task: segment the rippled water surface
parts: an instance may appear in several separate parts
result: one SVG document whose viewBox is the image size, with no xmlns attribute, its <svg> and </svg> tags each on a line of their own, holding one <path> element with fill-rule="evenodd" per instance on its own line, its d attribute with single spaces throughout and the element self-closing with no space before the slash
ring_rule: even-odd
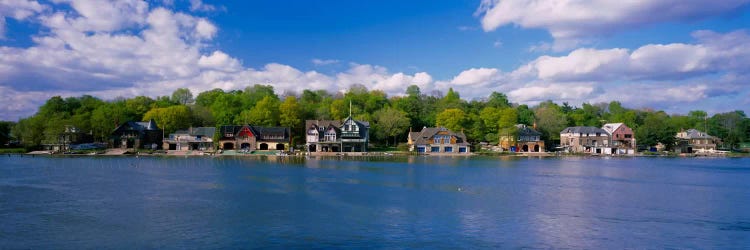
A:
<svg viewBox="0 0 750 250">
<path fill-rule="evenodd" d="M 2 156 L 0 160 L 0 248 L 249 248 L 256 247 L 289 248 L 573 248 L 600 249 L 627 248 L 682 248 L 715 249 L 747 248 L 750 244 L 750 159 L 614 158 L 553 158 L 545 159 L 420 157 L 377 159 L 224 158 L 36 157 Z"/>
</svg>

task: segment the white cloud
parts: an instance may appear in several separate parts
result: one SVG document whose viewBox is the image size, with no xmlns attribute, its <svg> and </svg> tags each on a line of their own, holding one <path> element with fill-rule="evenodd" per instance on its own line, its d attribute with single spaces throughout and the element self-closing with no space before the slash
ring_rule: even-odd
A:
<svg viewBox="0 0 750 250">
<path fill-rule="evenodd" d="M 214 5 L 203 3 L 203 1 L 201 0 L 190 0 L 190 10 L 193 11 L 197 11 L 210 12 L 219 10 L 223 10 L 223 7 L 218 7 Z"/>
<path fill-rule="evenodd" d="M 390 74 L 385 67 L 369 65 L 352 64 L 350 69 L 336 75 L 336 84 L 340 90 L 344 90 L 353 84 L 361 84 L 371 89 L 378 89 L 390 94 L 403 94 L 408 86 L 414 84 L 424 89 L 428 88 L 432 81 L 432 77 L 425 72 L 422 72 L 411 75 L 400 73 Z"/>
<path fill-rule="evenodd" d="M 519 0 L 513 1 L 483 0 L 475 14 L 481 17 L 482 28 L 486 31 L 491 31 L 505 25 L 513 24 L 523 28 L 539 28 L 547 30 L 555 40 L 555 45 L 558 49 L 569 48 L 586 38 L 610 34 L 611 33 L 640 27 L 656 23 L 675 21 L 688 21 L 720 15 L 737 9 L 747 4 L 750 0 L 726 0 L 722 1 L 708 0 L 692 0 L 687 2 L 683 0 L 612 1 L 600 0 L 561 1 L 557 0 Z"/>
<path fill-rule="evenodd" d="M 497 69 L 491 68 L 471 68 L 473 69 L 466 70 L 460 73 L 455 77 L 451 81 L 452 84 L 459 85 L 483 85 L 487 83 L 497 76 L 499 72 Z"/>
<path fill-rule="evenodd" d="M 333 59 L 321 59 L 315 58 L 310 61 L 316 66 L 323 66 L 327 65 L 338 64 L 339 62 L 339 60 Z"/>
<path fill-rule="evenodd" d="M 698 31 L 693 34 L 699 42 L 695 44 L 674 43 L 670 44 L 650 44 L 642 46 L 632 51 L 621 48 L 597 50 L 585 48 L 577 49 L 564 56 L 541 56 L 529 63 L 516 69 L 513 75 L 540 79 L 550 81 L 599 81 L 684 79 L 721 72 L 744 72 L 750 69 L 750 40 L 750 34 L 744 30 L 734 32 L 723 34 L 707 31 Z"/>
<path fill-rule="evenodd" d="M 44 7 L 18 12 L 23 18 L 38 21 L 44 31 L 32 36 L 33 45 L 27 48 L 0 46 L 0 119 L 14 119 L 32 114 L 47 98 L 54 95 L 73 96 L 88 94 L 107 99 L 117 97 L 169 95 L 175 88 L 188 87 L 195 93 L 215 88 L 240 89 L 253 84 L 272 84 L 279 93 L 286 90 L 322 89 L 343 91 L 353 84 L 362 84 L 369 89 L 379 89 L 390 95 L 401 95 L 409 85 L 415 84 L 425 92 L 453 87 L 464 98 L 483 98 L 493 91 L 506 92 L 512 102 L 531 104 L 550 99 L 558 102 L 567 101 L 573 104 L 598 101 L 621 100 L 627 105 L 651 105 L 678 109 L 680 105 L 711 102 L 717 110 L 726 104 L 717 100 L 725 97 L 740 104 L 748 94 L 746 88 L 750 83 L 750 35 L 744 30 L 727 33 L 697 31 L 692 34 L 695 39 L 694 43 L 648 44 L 632 50 L 620 48 L 604 49 L 580 48 L 561 56 L 540 56 L 508 73 L 494 68 L 471 68 L 446 79 L 435 79 L 427 72 L 414 73 L 392 72 L 381 66 L 365 64 L 350 64 L 347 70 L 332 74 L 325 74 L 314 71 L 303 71 L 288 65 L 270 63 L 256 69 L 244 67 L 239 59 L 211 46 L 220 29 L 206 19 L 156 6 L 149 6 L 145 1 L 98 1 L 94 3 L 74 0 L 59 0 L 55 8 L 69 3 L 71 10 L 63 10 Z M 341 63 L 332 59 L 312 59 L 314 65 Z M 4 8 L 1 13 L 5 16 L 16 15 L 16 9 Z M 102 8 L 102 13 L 93 13 L 90 8 Z"/>
<path fill-rule="evenodd" d="M 579 102 L 594 97 L 595 94 L 600 94 L 601 92 L 594 83 L 572 83 L 564 84 L 556 83 L 550 84 L 534 83 L 523 87 L 518 88 L 508 92 L 509 99 L 516 102 L 535 104 L 548 100 L 554 100 L 560 102 L 566 101 L 571 102 Z"/>
<path fill-rule="evenodd" d="M 240 63 L 237 59 L 233 58 L 221 51 L 214 51 L 210 56 L 202 55 L 198 61 L 198 65 L 204 68 L 218 70 L 220 71 L 233 72 L 239 71 L 242 67 Z"/>
<path fill-rule="evenodd" d="M 2 0 L 0 3 L 0 39 L 5 39 L 6 22 L 5 17 L 12 18 L 18 20 L 23 20 L 28 18 L 47 9 L 48 7 L 34 0 Z"/>
</svg>

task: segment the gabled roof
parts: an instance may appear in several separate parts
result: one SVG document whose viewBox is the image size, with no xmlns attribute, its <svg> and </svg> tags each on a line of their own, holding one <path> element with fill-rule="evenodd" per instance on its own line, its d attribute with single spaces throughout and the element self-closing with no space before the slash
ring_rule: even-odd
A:
<svg viewBox="0 0 750 250">
<path fill-rule="evenodd" d="M 189 129 L 179 130 L 176 131 L 172 134 L 179 135 L 186 135 L 199 136 L 197 135 L 204 136 L 213 137 L 215 133 L 216 129 L 215 127 L 194 127 Z"/>
<path fill-rule="evenodd" d="M 518 130 L 518 135 L 521 136 L 540 136 L 543 135 L 539 132 L 531 128 L 524 124 L 517 124 L 516 127 Z"/>
<path fill-rule="evenodd" d="M 305 126 L 307 129 L 312 128 L 316 128 L 321 127 L 325 128 L 329 126 L 329 125 L 333 125 L 337 127 L 341 127 L 342 123 L 341 121 L 331 120 L 306 120 L 306 126 Z"/>
<path fill-rule="evenodd" d="M 625 125 L 622 123 L 607 123 L 602 126 L 602 130 L 603 129 L 610 135 L 614 133 L 619 127 Z"/>
<path fill-rule="evenodd" d="M 700 131 L 696 129 L 690 129 L 686 131 L 685 130 L 685 135 L 679 138 L 688 139 L 710 139 L 714 138 L 714 137 L 704 132 Z"/>
<path fill-rule="evenodd" d="M 305 126 L 307 130 L 313 128 L 317 130 L 323 129 L 326 130 L 331 126 L 335 127 L 337 133 L 341 133 L 341 129 L 345 122 L 349 120 L 353 120 L 357 125 L 364 129 L 359 129 L 360 137 L 364 138 L 367 137 L 367 134 L 370 127 L 370 123 L 366 121 L 361 121 L 352 119 L 351 117 L 348 117 L 342 121 L 334 120 L 306 120 L 306 124 Z M 323 134 L 319 132 L 319 137 L 320 135 L 322 139 Z"/>
<path fill-rule="evenodd" d="M 578 126 L 574 127 L 569 127 L 564 129 L 560 132 L 561 134 L 568 133 L 572 133 L 579 134 L 577 133 L 584 134 L 593 134 L 598 133 L 607 134 L 609 133 L 605 130 L 600 128 L 587 126 Z"/>
<path fill-rule="evenodd" d="M 117 127 L 113 132 L 127 130 L 133 130 L 141 132 L 146 131 L 150 131 L 161 130 L 156 124 L 156 123 L 152 118 L 150 121 L 146 122 L 139 122 L 129 121 Z"/>
<path fill-rule="evenodd" d="M 447 131 L 449 136 L 455 136 L 457 139 L 456 144 L 467 145 L 465 133 L 461 132 L 456 133 L 443 127 L 425 127 L 419 132 L 411 132 L 412 140 L 414 140 L 414 144 L 428 144 L 428 140 L 432 138 L 440 132 L 443 131 Z"/>
</svg>

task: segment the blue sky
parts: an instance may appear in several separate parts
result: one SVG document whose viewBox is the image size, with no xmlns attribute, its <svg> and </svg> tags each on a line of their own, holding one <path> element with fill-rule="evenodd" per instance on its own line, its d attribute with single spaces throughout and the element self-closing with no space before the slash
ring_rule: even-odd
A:
<svg viewBox="0 0 750 250">
<path fill-rule="evenodd" d="M 402 94 L 408 85 L 416 84 L 426 93 L 454 88 L 466 99 L 482 98 L 492 91 L 505 92 L 513 102 L 533 105 L 545 100 L 579 104 L 618 100 L 628 107 L 662 109 L 674 114 L 700 109 L 713 113 L 740 109 L 750 112 L 750 30 L 750 0 L 709 1 L 701 0 L 621 1 L 582 0 L 569 2 L 520 0 L 514 1 L 226 1 L 173 0 L 151 1 L 129 0 L 94 1 L 72 0 L 39 1 L 35 0 L 0 1 L 0 119 L 12 120 L 31 115 L 50 95 L 75 96 L 88 94 L 103 98 L 167 95 L 176 88 L 187 87 L 195 93 L 215 88 L 238 89 L 257 83 L 273 85 L 278 92 L 323 89 L 342 91 L 356 83 L 394 95 Z"/>
</svg>

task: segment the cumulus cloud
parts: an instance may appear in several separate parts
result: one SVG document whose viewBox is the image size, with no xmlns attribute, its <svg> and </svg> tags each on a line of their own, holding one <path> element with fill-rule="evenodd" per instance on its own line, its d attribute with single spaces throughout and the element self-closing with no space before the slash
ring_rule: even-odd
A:
<svg viewBox="0 0 750 250">
<path fill-rule="evenodd" d="M 28 18 L 47 9 L 48 7 L 34 0 L 4 0 L 0 2 L 0 39 L 4 39 L 5 37 L 6 22 L 5 18 L 12 18 L 18 20 L 23 20 Z"/>
<path fill-rule="evenodd" d="M 361 84 L 372 89 L 378 89 L 390 94 L 402 94 L 408 86 L 414 84 L 424 89 L 429 87 L 429 85 L 432 81 L 432 78 L 428 73 L 422 72 L 411 75 L 400 73 L 390 74 L 386 68 L 380 66 L 352 64 L 349 70 L 336 74 L 336 84 L 341 91 L 354 84 Z"/>
<path fill-rule="evenodd" d="M 745 29 L 724 34 L 707 31 L 699 31 L 692 33 L 698 42 L 694 44 L 675 43 L 669 44 L 650 44 L 642 46 L 632 51 L 623 48 L 607 49 L 598 49 L 580 48 L 562 56 L 542 56 L 525 65 L 518 68 L 513 74 L 519 76 L 523 76 L 551 81 L 607 81 L 630 80 L 676 80 L 723 72 L 744 72 L 750 69 L 750 39 L 750 35 Z"/>
<path fill-rule="evenodd" d="M 187 87 L 195 93 L 215 88 L 240 89 L 255 84 L 271 84 L 277 91 L 312 89 L 344 91 L 354 84 L 361 84 L 370 89 L 379 89 L 390 95 L 401 95 L 409 85 L 417 85 L 425 92 L 453 87 L 465 98 L 483 98 L 493 91 L 506 92 L 512 102 L 534 104 L 545 100 L 564 101 L 574 103 L 620 100 L 627 105 L 654 105 L 679 109 L 681 103 L 712 102 L 718 110 L 724 102 L 714 101 L 726 97 L 737 103 L 745 103 L 750 76 L 750 36 L 745 30 L 724 33 L 697 31 L 692 34 L 695 41 L 691 43 L 649 44 L 631 50 L 622 48 L 601 49 L 581 48 L 559 56 L 541 56 L 508 72 L 493 68 L 471 68 L 445 79 L 435 79 L 427 72 L 406 73 L 392 72 L 383 66 L 364 64 L 350 64 L 346 70 L 332 74 L 301 70 L 289 65 L 271 63 L 255 68 L 244 66 L 241 60 L 213 47 L 219 28 L 207 19 L 135 0 L 103 1 L 56 0 L 54 7 L 37 6 L 37 1 L 0 1 L 0 15 L 21 20 L 33 19 L 43 26 L 43 31 L 33 36 L 30 47 L 0 47 L 0 119 L 15 119 L 32 114 L 44 100 L 54 95 L 73 96 L 88 94 L 103 98 L 168 95 L 176 88 Z M 341 63 L 332 59 L 312 59 L 314 65 Z"/>
<path fill-rule="evenodd" d="M 540 83 L 534 83 L 521 87 L 508 92 L 508 97 L 512 100 L 516 102 L 531 104 L 536 104 L 548 100 L 554 100 L 560 102 L 574 102 L 574 103 L 593 98 L 597 94 L 601 94 L 602 90 L 597 87 L 595 83 L 569 83 L 565 84 L 555 83 L 550 84 Z"/>
<path fill-rule="evenodd" d="M 492 31 L 502 26 L 512 24 L 524 28 L 546 29 L 556 41 L 555 46 L 559 49 L 570 48 L 581 39 L 609 34 L 615 32 L 641 27 L 656 23 L 674 21 L 688 21 L 715 16 L 730 12 L 748 4 L 749 0 L 727 0 L 723 1 L 705 0 L 693 0 L 689 1 L 677 0 L 618 1 L 596 0 L 568 1 L 546 0 L 519 0 L 515 1 L 483 0 L 475 14 L 481 17 L 482 28 L 486 31 Z"/>
<path fill-rule="evenodd" d="M 498 69 L 490 68 L 473 68 L 468 70 L 463 71 L 451 80 L 451 83 L 457 85 L 484 85 L 494 79 L 498 75 L 499 71 Z"/>
<path fill-rule="evenodd" d="M 351 64 L 349 70 L 333 75 L 327 75 L 312 71 L 305 72 L 288 65 L 270 63 L 258 69 L 244 67 L 240 60 L 220 50 L 207 50 L 219 29 L 209 20 L 157 6 L 149 6 L 147 2 L 135 0 L 101 1 L 58 0 L 55 4 L 70 6 L 70 11 L 58 10 L 44 11 L 46 7 L 23 7 L 18 4 L 11 9 L 7 8 L 9 1 L 3 1 L 2 14 L 16 18 L 26 18 L 36 14 L 41 25 L 49 30 L 32 37 L 33 45 L 27 48 L 0 46 L 0 102 L 0 119 L 14 119 L 32 114 L 44 100 L 54 95 L 73 96 L 88 94 L 107 99 L 121 96 L 128 97 L 138 95 L 156 96 L 169 94 L 176 88 L 186 87 L 196 92 L 217 88 L 229 90 L 240 89 L 253 84 L 271 84 L 279 91 L 289 90 L 322 89 L 346 90 L 351 84 L 362 84 L 371 89 L 380 89 L 391 95 L 402 93 L 408 85 L 415 84 L 425 89 L 430 87 L 433 81 L 432 77 L 423 71 L 415 74 L 392 73 L 383 67 L 364 64 Z M 330 64 L 339 61 L 316 59 L 313 63 Z M 195 1 L 196 6 L 208 6 L 199 1 Z"/>
</svg>

